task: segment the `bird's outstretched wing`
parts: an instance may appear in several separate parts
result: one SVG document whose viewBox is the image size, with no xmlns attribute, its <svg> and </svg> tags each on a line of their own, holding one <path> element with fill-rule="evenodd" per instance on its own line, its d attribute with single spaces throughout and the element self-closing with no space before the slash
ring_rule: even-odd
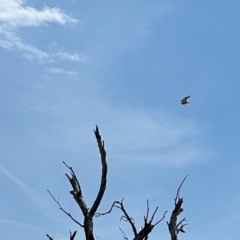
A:
<svg viewBox="0 0 240 240">
<path fill-rule="evenodd" d="M 191 95 L 187 96 L 182 99 L 181 100 L 181 104 L 187 104 L 189 102 L 186 100 L 189 100 L 187 99 L 191 97 L 189 96 Z"/>
</svg>

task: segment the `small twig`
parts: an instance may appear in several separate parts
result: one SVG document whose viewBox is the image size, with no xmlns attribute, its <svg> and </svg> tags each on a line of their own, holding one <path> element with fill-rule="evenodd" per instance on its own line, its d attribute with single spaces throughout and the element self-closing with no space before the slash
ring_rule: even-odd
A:
<svg viewBox="0 0 240 240">
<path fill-rule="evenodd" d="M 145 223 L 146 223 L 148 219 L 149 209 L 149 202 L 147 198 L 147 213 L 145 218 L 144 216 Z"/>
<path fill-rule="evenodd" d="M 74 240 L 74 239 L 76 235 L 77 231 L 74 231 L 73 235 L 70 230 L 69 233 L 70 231 L 70 240 Z"/>
<path fill-rule="evenodd" d="M 125 217 L 127 216 L 123 215 L 120 219 L 120 222 L 122 220 L 126 222 L 130 221 Z M 134 225 L 135 223 L 134 219 L 130 217 L 130 220 Z"/>
<path fill-rule="evenodd" d="M 97 239 L 101 240 L 101 237 L 96 235 L 95 236 L 97 240 L 99 240 Z"/>
<path fill-rule="evenodd" d="M 177 191 L 175 201 L 176 202 L 178 198 L 179 200 L 179 194 L 182 186 L 184 182 L 188 176 L 187 174 L 184 179 L 182 181 Z"/>
<path fill-rule="evenodd" d="M 122 202 L 118 201 L 114 201 L 112 205 L 111 206 L 110 210 L 104 213 L 98 213 L 94 215 L 97 217 L 111 213 L 111 212 L 114 207 L 118 208 L 122 211 L 124 215 L 120 218 L 120 220 L 124 220 L 125 221 L 130 223 L 128 224 L 130 224 L 133 231 L 135 237 L 137 234 L 137 230 L 135 226 L 135 222 L 134 219 L 129 216 L 125 208 L 124 207 L 123 202 L 124 198 L 120 201 Z"/>
<path fill-rule="evenodd" d="M 150 221 L 151 224 L 153 220 L 156 213 L 158 209 L 158 208 L 157 206 L 154 212 Z"/>
<path fill-rule="evenodd" d="M 118 201 L 114 201 L 109 211 L 108 211 L 104 213 L 97 213 L 96 212 L 95 217 L 98 217 L 111 213 L 111 212 L 113 208 L 114 207 L 118 207 L 114 205 L 117 203 L 121 203 Z"/>
<path fill-rule="evenodd" d="M 126 240 L 128 240 L 126 233 L 121 229 L 121 227 L 118 228 L 121 230 L 123 238 Z"/>
<path fill-rule="evenodd" d="M 165 211 L 161 219 L 154 224 L 155 227 L 157 224 L 158 224 L 164 219 L 167 212 L 168 211 Z"/>
<path fill-rule="evenodd" d="M 184 226 L 189 225 L 187 223 L 183 224 L 183 222 L 187 221 L 186 218 L 184 218 L 177 224 L 176 229 L 177 227 L 177 232 L 181 232 L 185 233 L 185 232 L 184 228 L 183 230 Z"/>
<path fill-rule="evenodd" d="M 157 211 L 158 211 L 158 207 L 156 207 L 155 211 L 153 213 L 151 218 L 149 222 L 148 223 L 149 211 L 149 202 L 147 199 L 147 211 L 146 218 L 144 215 L 144 220 L 145 224 L 149 224 L 152 225 L 152 222 Z M 163 216 L 158 222 L 153 225 L 154 226 L 155 226 L 159 223 L 164 219 L 167 212 L 166 210 L 164 214 L 163 215 Z"/>
<path fill-rule="evenodd" d="M 184 221 L 187 221 L 185 217 L 180 221 L 179 222 L 177 225 L 178 228 Z"/>
<path fill-rule="evenodd" d="M 46 191 L 48 191 L 50 195 L 57 204 L 58 205 L 60 210 L 62 211 L 68 216 L 77 224 L 82 227 L 84 227 L 84 225 L 83 225 L 76 220 L 76 219 L 72 217 L 70 213 L 66 212 L 62 207 L 58 200 L 56 200 L 56 199 L 49 190 Z"/>
<path fill-rule="evenodd" d="M 124 207 L 123 203 L 123 199 L 120 204 L 120 208 L 124 214 L 124 215 L 131 226 L 135 237 L 137 234 L 137 230 L 135 226 L 134 221 L 130 220 L 132 219 L 128 214 Z"/>
<path fill-rule="evenodd" d="M 63 163 L 68 169 L 69 169 L 71 173 L 73 173 L 74 176 L 75 174 L 73 168 L 68 165 L 64 160 Z"/>
</svg>

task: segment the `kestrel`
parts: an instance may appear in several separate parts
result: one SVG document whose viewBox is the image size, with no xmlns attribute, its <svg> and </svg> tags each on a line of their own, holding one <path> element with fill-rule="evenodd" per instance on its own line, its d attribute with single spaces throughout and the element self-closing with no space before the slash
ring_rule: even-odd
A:
<svg viewBox="0 0 240 240">
<path fill-rule="evenodd" d="M 187 99 L 191 97 L 189 96 L 191 95 L 187 96 L 182 99 L 181 100 L 181 104 L 184 105 L 190 103 L 186 100 L 189 100 Z"/>
</svg>

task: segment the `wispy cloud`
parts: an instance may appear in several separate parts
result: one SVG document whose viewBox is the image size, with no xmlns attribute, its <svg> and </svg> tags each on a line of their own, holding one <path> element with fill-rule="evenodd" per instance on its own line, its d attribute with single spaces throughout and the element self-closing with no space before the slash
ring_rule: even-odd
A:
<svg viewBox="0 0 240 240">
<path fill-rule="evenodd" d="M 122 109 L 118 107 L 114 110 L 110 108 L 106 118 L 111 120 L 107 125 L 110 125 L 110 129 L 115 129 L 113 136 L 111 131 L 107 130 L 106 137 L 111 140 L 108 144 L 111 155 L 114 154 L 116 158 L 137 163 L 150 163 L 176 167 L 185 166 L 190 164 L 202 162 L 211 157 L 213 153 L 206 149 L 199 143 L 201 138 L 204 133 L 204 128 L 192 121 L 175 116 L 168 115 L 155 111 L 147 111 L 141 108 L 135 109 Z M 106 124 L 102 122 L 104 128 L 107 129 Z"/>
<path fill-rule="evenodd" d="M 51 57 L 50 56 L 47 52 L 42 51 L 30 45 L 26 44 L 23 43 L 21 39 L 17 36 L 13 30 L 3 25 L 1 26 L 0 27 L 0 46 L 1 46 L 6 49 L 11 50 L 17 50 L 23 53 L 24 56 L 29 59 L 36 59 L 40 61 L 40 62 L 47 61 L 52 61 Z"/>
<path fill-rule="evenodd" d="M 26 6 L 25 1 L 21 0 L 1 0 L 0 3 L 0 22 L 1 22 L 9 26 L 16 28 L 16 27 L 27 26 L 38 26 L 48 22 L 56 22 L 60 24 L 73 23 L 77 22 L 77 20 L 73 18 L 70 17 L 62 12 L 61 9 L 57 8 L 50 8 L 46 6 L 45 6 L 43 10 L 38 10 L 30 6 Z"/>
<path fill-rule="evenodd" d="M 58 42 L 51 42 L 53 43 L 49 44 L 49 49 L 50 55 L 54 58 L 56 58 L 62 60 L 68 60 L 74 62 L 82 62 L 86 61 L 87 57 L 87 56 L 81 53 L 77 52 L 70 53 L 65 51 L 64 51 L 63 47 L 59 46 L 57 43 Z"/>
<path fill-rule="evenodd" d="M 82 61 L 84 58 L 84 56 L 80 56 L 80 54 L 79 53 L 75 53 L 71 54 L 67 52 L 63 52 L 61 51 L 55 54 L 55 55 L 61 59 L 62 60 L 70 60 L 76 62 Z"/>
<path fill-rule="evenodd" d="M 171 8 L 162 4 L 147 4 L 141 1 L 140 10 L 132 11 L 130 6 L 120 2 L 116 5 L 110 4 L 111 11 L 105 9 L 103 5 L 96 6 L 90 15 L 96 15 L 99 20 L 93 24 L 89 21 L 88 25 L 94 37 L 87 45 L 89 56 L 95 61 L 91 65 L 91 71 L 88 66 L 82 67 L 80 72 L 81 84 L 73 87 L 58 81 L 58 91 L 55 90 L 55 83 L 53 74 L 64 74 L 75 75 L 75 73 L 59 66 L 44 68 L 47 72 L 52 73 L 50 81 L 41 82 L 36 92 L 31 96 L 29 94 L 26 100 L 29 108 L 34 111 L 61 116 L 59 121 L 46 132 L 37 127 L 32 128 L 33 132 L 43 145 L 48 148 L 69 148 L 72 152 L 79 148 L 79 142 L 87 146 L 82 148 L 88 151 L 91 138 L 87 138 L 90 129 L 97 123 L 104 131 L 105 138 L 110 140 L 107 147 L 119 158 L 129 160 L 139 159 L 143 164 L 147 160 L 152 162 L 175 166 L 183 166 L 202 161 L 212 155 L 201 145 L 197 146 L 204 131 L 197 123 L 177 116 L 171 116 L 152 109 L 148 110 L 142 107 L 120 104 L 116 104 L 115 98 L 109 103 L 105 96 L 110 92 L 114 95 L 114 89 L 106 89 L 100 76 L 113 75 L 112 68 L 97 65 L 108 61 L 112 63 L 118 59 L 117 54 L 129 52 L 134 47 L 146 42 L 144 39 L 149 36 L 152 22 L 164 12 L 169 12 Z M 58 57 L 81 61 L 82 57 L 74 53 L 70 55 L 54 41 L 49 46 L 49 53 L 59 52 Z M 111 21 L 107 21 L 103 16 L 111 12 Z M 126 11 L 125 15 L 119 14 Z"/>
<path fill-rule="evenodd" d="M 4 176 L 6 176 L 19 187 L 19 189 L 25 193 L 33 202 L 37 207 L 41 209 L 46 206 L 46 205 L 45 201 L 43 201 L 37 192 L 32 189 L 19 179 L 15 176 L 12 174 L 1 165 L 0 166 L 0 171 L 6 175 Z"/>
<path fill-rule="evenodd" d="M 55 68 L 51 67 L 53 68 L 46 68 L 45 70 L 50 73 L 57 74 L 64 74 L 73 75 L 77 75 L 78 73 L 79 72 L 66 70 L 62 68 Z"/>
<path fill-rule="evenodd" d="M 56 91 L 52 97 L 53 91 L 48 83 L 48 90 L 50 95 L 46 95 L 45 89 L 41 89 L 38 94 L 38 98 L 42 98 L 39 96 L 43 93 L 45 98 L 37 101 L 28 97 L 28 106 L 34 111 L 44 113 L 55 116 L 61 116 L 61 121 L 60 119 L 48 130 L 46 135 L 40 130 L 31 132 L 35 135 L 34 139 L 41 139 L 40 142 L 44 143 L 43 148 L 64 149 L 67 151 L 77 151 L 81 142 L 81 148 L 86 153 L 91 153 L 92 140 L 89 136 L 89 132 L 97 122 L 100 127 L 106 141 L 106 145 L 109 155 L 114 156 L 115 159 L 121 159 L 121 162 L 128 162 L 145 164 L 150 162 L 154 164 L 161 164 L 169 166 L 184 166 L 205 161 L 211 157 L 213 153 L 201 143 L 202 136 L 204 138 L 206 129 L 198 124 L 197 122 L 174 115 L 172 116 L 152 109 L 147 110 L 141 107 L 126 106 L 108 103 L 104 101 L 103 96 L 101 96 L 94 91 L 94 87 L 90 87 L 91 95 L 83 85 L 81 91 L 78 87 L 76 96 L 74 89 L 72 92 L 72 100 L 69 102 L 69 95 L 64 94 L 65 91 L 60 90 L 61 96 Z M 57 99 L 57 104 L 52 98 Z M 62 70 L 55 69 L 57 72 Z"/>
<path fill-rule="evenodd" d="M 45 62 L 54 62 L 58 60 L 65 61 L 79 62 L 84 60 L 82 54 L 76 52 L 72 53 L 60 50 L 52 52 L 41 50 L 34 46 L 30 44 L 26 43 L 18 36 L 17 32 L 20 27 L 39 27 L 39 26 L 54 22 L 59 24 L 64 25 L 68 23 L 77 23 L 78 21 L 62 12 L 60 8 L 52 8 L 46 7 L 42 10 L 38 10 L 32 7 L 25 4 L 25 1 L 19 0 L 0 0 L 0 46 L 8 50 L 16 50 L 22 53 L 24 57 L 28 58 L 30 60 L 36 60 L 42 63 Z"/>
<path fill-rule="evenodd" d="M 46 230 L 44 229 L 36 226 L 30 225 L 32 224 L 17 221 L 6 219 L 1 219 L 0 217 L 0 224 L 5 224 L 9 225 L 13 227 L 29 228 L 42 232 Z"/>
</svg>

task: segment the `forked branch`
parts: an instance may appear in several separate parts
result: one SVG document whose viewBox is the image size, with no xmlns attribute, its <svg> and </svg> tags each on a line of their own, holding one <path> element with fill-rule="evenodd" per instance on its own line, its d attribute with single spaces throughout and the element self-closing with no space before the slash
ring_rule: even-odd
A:
<svg viewBox="0 0 240 240">
<path fill-rule="evenodd" d="M 111 213 L 112 210 L 115 206 L 115 208 L 119 208 L 123 213 L 123 215 L 122 215 L 120 220 L 123 220 L 130 223 L 131 227 L 133 231 L 135 237 L 137 234 L 137 230 L 135 226 L 135 222 L 133 218 L 129 216 L 129 215 L 126 210 L 123 204 L 124 197 L 121 201 L 120 201 L 114 201 L 109 211 L 108 211 L 104 213 L 98 213 L 94 215 L 97 217 L 98 217 Z"/>
<path fill-rule="evenodd" d="M 70 230 L 70 236 L 69 240 L 74 240 L 74 239 L 76 235 L 77 231 L 74 231 L 73 235 Z M 50 239 L 48 240 L 53 240 L 55 239 L 50 236 L 51 235 L 46 234 L 46 236 Z"/>
<path fill-rule="evenodd" d="M 166 210 L 162 217 L 162 218 L 154 224 L 153 223 L 154 217 L 158 209 L 158 207 L 157 206 L 151 217 L 149 221 L 149 202 L 147 199 L 147 213 L 145 217 L 144 215 L 144 226 L 138 232 L 137 230 L 134 219 L 129 215 L 123 204 L 123 198 L 122 201 L 114 201 L 109 211 L 108 211 L 104 213 L 98 213 L 94 215 L 97 217 L 98 217 L 111 213 L 114 207 L 117 208 L 119 208 L 123 213 L 121 220 L 123 220 L 127 222 L 129 222 L 130 225 L 134 234 L 134 236 L 133 240 L 147 240 L 149 234 L 157 224 L 158 224 L 164 219 L 167 212 Z M 126 235 L 123 235 L 124 239 L 127 239 Z"/>
<path fill-rule="evenodd" d="M 54 197 L 48 189 L 48 191 L 51 196 L 58 205 L 60 209 L 61 210 L 67 215 L 76 223 L 80 226 L 84 228 L 86 239 L 87 240 L 94 240 L 93 227 L 93 217 L 95 214 L 100 204 L 106 189 L 107 179 L 107 168 L 108 170 L 106 159 L 106 152 L 104 146 L 104 141 L 102 141 L 101 136 L 99 132 L 98 126 L 97 125 L 94 131 L 101 157 L 102 171 L 101 181 L 98 193 L 94 202 L 90 210 L 84 200 L 80 183 L 72 167 L 71 167 L 63 161 L 63 163 L 70 171 L 70 175 L 66 174 L 66 176 L 68 179 L 72 187 L 71 193 L 74 199 L 80 208 L 84 218 L 84 222 L 83 224 L 79 223 L 76 219 L 71 216 L 71 214 L 65 211 L 60 204 Z M 76 233 L 75 231 L 72 236 L 71 240 L 75 237 Z"/>
<path fill-rule="evenodd" d="M 167 212 L 168 211 L 165 211 L 161 219 L 159 220 L 154 224 L 153 223 L 154 217 L 158 209 L 158 207 L 157 206 L 153 213 L 150 220 L 148 220 L 149 216 L 149 202 L 147 199 L 147 213 L 145 217 L 144 215 L 144 225 L 138 233 L 137 236 L 135 236 L 133 240 L 147 240 L 149 235 L 155 226 L 157 225 L 164 219 Z"/>
<path fill-rule="evenodd" d="M 75 173 L 72 167 L 68 166 L 63 160 L 63 164 L 70 170 L 71 177 L 67 174 L 65 174 L 69 181 L 72 186 L 73 190 L 70 191 L 70 192 L 79 206 L 81 210 L 84 217 L 86 217 L 88 213 L 88 209 L 86 204 L 83 198 L 81 187 L 81 186 Z"/>
</svg>

